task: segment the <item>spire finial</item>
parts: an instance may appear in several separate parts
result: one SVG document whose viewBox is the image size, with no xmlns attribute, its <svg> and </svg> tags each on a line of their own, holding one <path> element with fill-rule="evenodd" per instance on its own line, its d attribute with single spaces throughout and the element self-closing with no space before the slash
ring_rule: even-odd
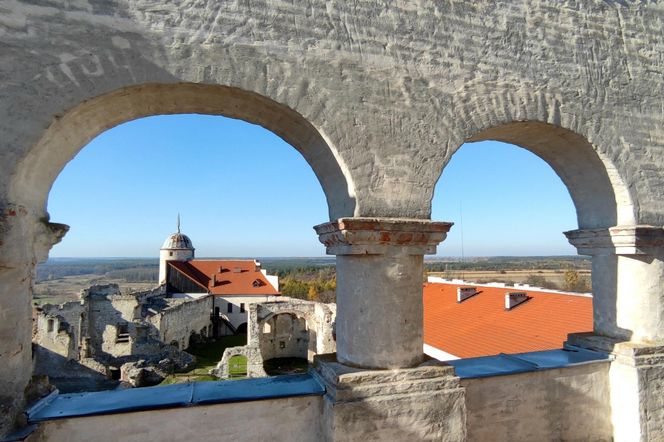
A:
<svg viewBox="0 0 664 442">
<path fill-rule="evenodd" d="M 177 232 L 180 233 L 180 215 L 178 212 L 177 219 Z"/>
</svg>

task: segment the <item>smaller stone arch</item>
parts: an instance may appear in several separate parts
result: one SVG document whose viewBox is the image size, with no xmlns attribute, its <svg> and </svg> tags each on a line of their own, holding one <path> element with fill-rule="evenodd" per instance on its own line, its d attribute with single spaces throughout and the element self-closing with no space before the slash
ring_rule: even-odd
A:
<svg viewBox="0 0 664 442">
<path fill-rule="evenodd" d="M 278 358 L 298 358 L 312 360 L 315 352 L 311 351 L 310 346 L 311 341 L 315 344 L 315 329 L 313 330 L 309 327 L 305 315 L 298 314 L 294 312 L 279 312 L 269 316 L 263 324 L 269 323 L 271 328 L 269 333 L 262 333 L 258 341 L 262 356 L 265 361 Z M 265 329 L 261 324 L 260 329 Z"/>
<path fill-rule="evenodd" d="M 336 305 L 290 298 L 288 301 L 259 303 L 251 306 L 250 319 L 257 318 L 250 325 L 250 331 L 249 342 L 255 343 L 261 350 L 264 360 L 280 357 L 302 357 L 311 362 L 315 354 L 331 353 L 336 350 L 334 338 L 334 320 L 336 313 Z M 291 333 L 290 339 L 283 339 L 286 333 Z M 284 326 L 288 326 L 288 330 L 284 330 Z M 278 322 L 281 316 L 281 324 Z"/>
<path fill-rule="evenodd" d="M 225 349 L 221 360 L 214 369 L 210 370 L 210 374 L 222 379 L 227 379 L 230 377 L 229 368 L 231 358 L 238 356 L 246 357 L 247 361 L 247 372 L 246 376 L 250 378 L 268 376 L 263 367 L 263 358 L 262 358 L 259 347 L 249 346 L 239 346 L 235 347 L 230 347 Z"/>
<path fill-rule="evenodd" d="M 236 329 L 236 334 L 246 334 L 248 331 L 248 326 L 247 322 L 245 322 L 238 325 L 238 327 Z"/>
</svg>

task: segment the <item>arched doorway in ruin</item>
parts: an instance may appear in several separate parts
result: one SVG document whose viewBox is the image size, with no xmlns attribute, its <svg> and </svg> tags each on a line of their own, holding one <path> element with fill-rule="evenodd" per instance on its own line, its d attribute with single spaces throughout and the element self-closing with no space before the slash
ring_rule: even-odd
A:
<svg viewBox="0 0 664 442">
<path fill-rule="evenodd" d="M 305 315 L 300 312 L 292 311 L 280 311 L 266 317 L 258 322 L 258 342 L 265 369 L 268 374 L 298 372 L 307 366 L 308 361 L 312 360 L 315 353 L 316 331 L 310 326 Z"/>
</svg>

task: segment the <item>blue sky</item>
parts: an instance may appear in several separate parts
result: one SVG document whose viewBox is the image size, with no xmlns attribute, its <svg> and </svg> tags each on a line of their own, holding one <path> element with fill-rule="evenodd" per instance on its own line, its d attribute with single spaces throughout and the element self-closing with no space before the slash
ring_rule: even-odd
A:
<svg viewBox="0 0 664 442">
<path fill-rule="evenodd" d="M 69 224 L 71 229 L 62 242 L 51 249 L 51 257 L 156 257 L 163 240 L 175 230 L 177 213 L 181 214 L 183 232 L 190 236 L 199 256 L 267 257 L 272 256 L 320 256 L 325 252 L 312 229 L 313 225 L 327 221 L 327 207 L 323 192 L 311 169 L 298 152 L 275 135 L 260 127 L 236 120 L 215 116 L 178 115 L 151 117 L 129 122 L 100 134 L 67 165 L 54 184 L 49 197 L 48 208 L 52 221 Z M 547 164 L 524 149 L 496 142 L 466 144 L 451 159 L 435 189 L 432 219 L 456 222 L 447 240 L 439 247 L 439 256 L 460 256 L 463 229 L 464 256 L 576 254 L 560 232 L 576 228 L 576 217 L 569 194 L 560 180 Z"/>
</svg>

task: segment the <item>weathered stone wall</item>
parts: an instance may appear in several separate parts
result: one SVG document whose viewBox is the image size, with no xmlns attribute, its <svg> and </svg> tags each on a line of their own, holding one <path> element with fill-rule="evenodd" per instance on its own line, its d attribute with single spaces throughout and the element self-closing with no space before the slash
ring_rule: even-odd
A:
<svg viewBox="0 0 664 442">
<path fill-rule="evenodd" d="M 311 333 L 307 326 L 306 319 L 291 313 L 281 313 L 273 316 L 268 320 L 264 321 L 260 337 L 260 347 L 264 360 L 276 358 L 287 358 L 287 357 L 308 359 L 310 340 L 313 340 L 315 346 L 315 331 Z"/>
<path fill-rule="evenodd" d="M 663 141 L 656 125 L 663 113 L 656 92 L 661 84 L 662 42 L 658 27 L 662 12 L 659 3 L 551 2 L 539 0 L 516 3 L 464 2 L 377 5 L 373 2 L 297 5 L 268 2 L 250 6 L 246 4 L 173 5 L 156 10 L 144 2 L 78 5 L 56 8 L 18 3 L 9 8 L 4 26 L 8 54 L 16 62 L 3 67 L 5 107 L 14 109 L 3 122 L 8 168 L 33 168 L 22 161 L 54 119 L 88 99 L 131 85 L 187 82 L 231 86 L 260 95 L 295 110 L 325 136 L 323 146 L 297 136 L 305 131 L 281 125 L 250 110 L 236 111 L 236 116 L 256 120 L 283 135 L 306 155 L 327 192 L 333 218 L 349 214 L 427 217 L 434 183 L 443 165 L 463 141 L 501 123 L 532 120 L 555 124 L 581 134 L 597 148 L 606 162 L 614 164 L 635 205 L 636 216 L 643 222 L 663 224 L 662 209 L 650 193 L 661 188 L 656 172 L 661 167 L 656 157 L 646 153 Z M 73 133 L 69 150 L 54 153 L 54 173 L 86 140 Z M 0 189 L 24 185 L 30 174 L 5 175 Z M 16 190 L 23 201 L 43 200 L 46 192 L 36 188 L 28 194 Z M 91 121 L 88 130 L 98 131 L 114 123 Z M 116 121 L 120 113 L 150 111 L 112 109 Z M 214 113 L 231 110 L 211 106 L 204 110 Z M 40 58 L 27 56 L 35 49 Z M 350 185 L 350 193 L 338 189 Z"/>
<path fill-rule="evenodd" d="M 299 357 L 313 361 L 314 355 L 319 354 L 333 353 L 336 348 L 334 338 L 334 324 L 336 313 L 336 305 L 302 300 L 291 298 L 284 298 L 278 302 L 260 303 L 250 308 L 250 322 L 248 326 L 248 343 L 252 345 L 258 345 L 264 360 L 285 357 Z"/>
<path fill-rule="evenodd" d="M 174 304 L 147 319 L 157 328 L 159 335 L 159 339 L 168 344 L 173 342 L 177 342 L 180 349 L 184 350 L 189 347 L 190 339 L 193 334 L 200 335 L 207 334 L 208 327 L 212 324 L 210 316 L 213 310 L 213 296 L 198 297 L 200 298 L 173 299 Z"/>
<path fill-rule="evenodd" d="M 465 387 L 468 441 L 550 441 L 554 440 L 599 441 L 611 441 L 613 437 L 609 382 L 609 363 L 596 363 L 580 366 L 511 375 L 462 380 L 461 385 Z"/>
<path fill-rule="evenodd" d="M 69 302 L 57 305 L 45 304 L 38 309 L 38 313 L 36 317 L 36 333 L 33 339 L 34 343 L 68 359 L 78 359 L 78 347 L 80 343 L 81 336 L 81 332 L 85 333 L 87 328 L 85 323 L 86 304 L 80 300 L 79 302 Z M 52 321 L 52 330 L 49 331 L 49 321 Z"/>
</svg>

